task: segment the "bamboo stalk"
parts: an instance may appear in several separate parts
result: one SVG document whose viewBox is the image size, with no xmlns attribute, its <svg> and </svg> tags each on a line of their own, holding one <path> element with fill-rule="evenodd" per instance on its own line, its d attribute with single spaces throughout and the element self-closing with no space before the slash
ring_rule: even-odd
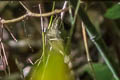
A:
<svg viewBox="0 0 120 80">
<path fill-rule="evenodd" d="M 119 78 L 115 70 L 115 67 L 114 69 L 110 61 L 110 60 L 106 55 L 108 52 L 106 45 L 104 41 L 95 28 L 96 27 L 92 24 L 85 11 L 80 7 L 78 13 L 81 19 L 86 26 L 85 25 L 88 34 L 91 40 L 94 44 L 98 50 L 100 54 L 104 60 L 111 72 L 116 80 L 119 80 Z M 71 0 L 70 1 L 74 8 L 75 6 L 76 8 L 77 2 L 79 0 L 73 0 L 75 1 Z"/>
<path fill-rule="evenodd" d="M 69 39 L 67 41 L 65 50 L 68 55 L 70 52 L 71 39 L 72 37 L 75 26 L 75 24 L 78 12 L 80 6 L 80 2 L 78 2 L 76 7 L 74 17 L 72 15 L 72 11 L 70 5 L 69 7 L 70 9 L 69 10 L 71 21 L 71 27 L 69 35 Z"/>
</svg>

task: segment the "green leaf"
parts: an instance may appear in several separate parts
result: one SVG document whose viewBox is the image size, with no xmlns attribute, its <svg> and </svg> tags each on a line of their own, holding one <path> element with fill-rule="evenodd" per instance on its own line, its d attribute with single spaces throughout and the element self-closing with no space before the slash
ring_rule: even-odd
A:
<svg viewBox="0 0 120 80">
<path fill-rule="evenodd" d="M 104 16 L 110 19 L 119 19 L 120 17 L 120 4 L 117 4 L 115 5 L 107 10 L 107 11 Z"/>
<path fill-rule="evenodd" d="M 106 65 L 98 63 L 95 64 L 94 62 L 93 66 L 95 71 L 96 77 L 97 80 L 114 80 L 113 76 L 109 69 Z M 86 65 L 84 68 L 85 71 L 87 72 L 92 76 L 94 76 L 90 74 L 92 74 L 91 70 L 89 66 L 90 65 Z"/>
</svg>

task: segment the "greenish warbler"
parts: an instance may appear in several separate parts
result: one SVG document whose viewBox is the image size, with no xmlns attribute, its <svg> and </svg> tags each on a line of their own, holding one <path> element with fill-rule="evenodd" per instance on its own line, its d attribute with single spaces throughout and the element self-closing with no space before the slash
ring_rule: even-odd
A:
<svg viewBox="0 0 120 80">
<path fill-rule="evenodd" d="M 60 27 L 61 23 L 61 21 L 59 17 L 58 17 L 54 19 L 52 25 L 48 31 L 47 31 L 46 35 L 48 44 L 46 45 L 50 45 L 49 46 L 45 48 L 45 57 L 42 57 L 33 67 L 29 75 L 26 79 L 27 80 L 75 80 L 74 77 L 74 76 L 68 65 L 69 63 L 69 58 L 66 54 L 64 50 L 63 42 L 61 38 L 60 37 L 60 33 L 58 27 Z"/>
</svg>

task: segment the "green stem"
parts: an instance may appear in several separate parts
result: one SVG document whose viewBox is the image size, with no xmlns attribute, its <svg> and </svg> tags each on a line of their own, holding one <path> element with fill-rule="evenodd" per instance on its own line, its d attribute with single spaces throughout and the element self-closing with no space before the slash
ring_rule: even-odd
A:
<svg viewBox="0 0 120 80">
<path fill-rule="evenodd" d="M 104 41 L 101 37 L 96 30 L 94 25 L 92 24 L 85 11 L 80 7 L 78 13 L 81 18 L 83 22 L 86 26 L 85 26 L 87 30 L 87 32 L 92 42 L 94 43 L 100 54 L 103 58 L 108 67 L 112 73 L 115 79 L 118 80 L 119 80 L 119 78 L 115 70 L 115 67 L 114 69 L 110 61 L 110 59 L 106 56 L 106 52 L 107 54 L 108 52 L 105 42 L 104 44 Z M 71 4 L 72 2 L 73 7 L 75 7 L 77 2 L 77 0 L 72 1 L 74 0 L 70 0 Z"/>
<path fill-rule="evenodd" d="M 78 4 L 77 4 L 74 17 L 73 18 L 72 13 L 73 12 L 69 11 L 71 19 L 71 26 L 69 38 L 66 45 L 66 49 L 65 50 L 67 54 L 69 54 L 71 41 L 72 36 L 75 25 L 77 15 L 80 5 L 80 1 L 78 1 Z M 71 8 L 71 7 L 70 6 L 70 8 Z"/>
<path fill-rule="evenodd" d="M 50 29 L 53 19 L 53 14 L 50 18 L 50 23 L 49 21 L 48 29 Z M 55 0 L 53 3 L 52 11 L 54 11 L 55 7 Z"/>
<path fill-rule="evenodd" d="M 43 45 L 43 49 L 42 56 L 44 60 L 45 58 L 45 34 L 42 30 L 42 39 Z"/>
</svg>

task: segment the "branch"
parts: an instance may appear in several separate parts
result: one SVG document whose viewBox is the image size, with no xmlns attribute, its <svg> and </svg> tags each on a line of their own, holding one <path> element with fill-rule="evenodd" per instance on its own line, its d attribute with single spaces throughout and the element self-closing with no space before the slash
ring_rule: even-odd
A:
<svg viewBox="0 0 120 80">
<path fill-rule="evenodd" d="M 22 20 L 25 19 L 25 18 L 30 16 L 31 17 L 42 17 L 40 16 L 45 17 L 47 17 L 52 15 L 62 13 L 60 12 L 68 11 L 68 8 L 64 8 L 66 9 L 57 9 L 51 12 L 41 14 L 37 13 L 29 12 L 25 14 L 24 15 L 14 19 L 9 20 L 5 20 L 3 19 L 2 18 L 1 23 L 4 24 L 14 23 Z"/>
</svg>

